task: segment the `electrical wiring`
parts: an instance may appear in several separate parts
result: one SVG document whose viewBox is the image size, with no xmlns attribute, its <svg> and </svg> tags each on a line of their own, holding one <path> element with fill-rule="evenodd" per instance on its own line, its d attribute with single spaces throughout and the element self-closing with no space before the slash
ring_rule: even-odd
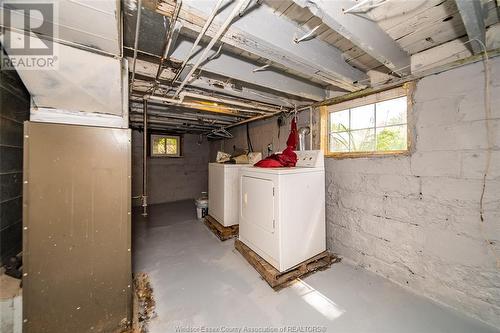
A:
<svg viewBox="0 0 500 333">
<path fill-rule="evenodd" d="M 254 151 L 253 148 L 250 136 L 249 129 L 249 125 L 247 122 L 246 126 L 247 142 L 249 152 L 253 152 Z"/>
<path fill-rule="evenodd" d="M 491 154 L 493 143 L 492 132 L 490 126 L 491 113 L 490 94 L 490 72 L 489 59 L 486 46 L 480 39 L 471 39 L 467 42 L 475 41 L 480 44 L 484 54 L 483 61 L 484 59 L 485 76 L 484 74 L 485 80 L 484 107 L 485 111 L 485 122 L 487 142 L 485 168 L 483 175 L 481 193 L 479 203 L 479 208 L 480 222 L 479 226 L 481 235 L 490 250 L 496 259 L 496 265 L 499 270 L 500 268 L 500 257 L 497 253 L 491 241 L 486 237 L 483 224 L 485 219 L 484 216 L 484 197 L 486 190 L 487 176 L 488 176 L 491 163 Z"/>
</svg>

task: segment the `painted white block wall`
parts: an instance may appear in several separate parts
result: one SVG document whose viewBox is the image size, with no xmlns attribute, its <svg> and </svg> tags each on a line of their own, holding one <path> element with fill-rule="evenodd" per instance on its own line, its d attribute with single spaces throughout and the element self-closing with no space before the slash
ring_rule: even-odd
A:
<svg viewBox="0 0 500 333">
<path fill-rule="evenodd" d="M 326 159 L 327 189 L 327 223 L 329 248 L 349 260 L 413 290 L 478 318 L 500 328 L 500 271 L 494 255 L 482 236 L 481 225 L 485 236 L 489 239 L 498 256 L 500 256 L 500 107 L 500 58 L 491 59 L 492 80 L 491 91 L 492 117 L 489 121 L 494 135 L 490 173 L 487 179 L 485 197 L 485 221 L 481 224 L 479 216 L 479 203 L 487 147 L 484 105 L 484 68 L 481 62 L 422 79 L 417 84 L 412 115 L 416 132 L 415 152 L 410 157 L 392 157 L 337 160 Z"/>
<path fill-rule="evenodd" d="M 408 157 L 357 158 L 341 160 L 326 158 L 327 243 L 330 250 L 339 254 L 347 261 L 360 265 L 414 291 L 480 319 L 494 326 L 500 327 L 500 269 L 495 266 L 495 259 L 481 235 L 479 215 L 479 203 L 486 152 L 486 138 L 484 104 L 484 65 L 480 62 L 421 79 L 417 84 L 411 117 L 416 131 L 415 151 Z M 500 256 L 500 57 L 490 60 L 492 81 L 491 100 L 492 110 L 491 129 L 495 133 L 490 172 L 486 185 L 484 233 Z M 250 131 L 255 149 L 265 149 L 267 143 L 274 142 L 283 148 L 289 127 L 282 127 L 282 134 L 277 141 L 276 118 L 250 124 Z M 242 126 L 231 130 L 236 138 L 211 143 L 211 159 L 221 147 L 230 150 L 233 144 L 246 147 L 246 129 Z M 301 114 L 299 123 L 305 123 L 308 112 Z M 317 135 L 314 139 L 316 147 L 319 141 Z M 313 121 L 317 124 L 317 112 Z"/>
</svg>

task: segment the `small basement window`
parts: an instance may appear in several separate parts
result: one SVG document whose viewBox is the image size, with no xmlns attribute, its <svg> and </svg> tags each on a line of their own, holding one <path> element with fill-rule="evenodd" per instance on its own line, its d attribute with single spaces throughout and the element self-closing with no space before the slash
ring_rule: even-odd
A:
<svg viewBox="0 0 500 333">
<path fill-rule="evenodd" d="M 180 143 L 181 139 L 180 136 L 162 135 L 152 134 L 150 138 L 151 140 L 151 157 L 180 157 Z"/>
<path fill-rule="evenodd" d="M 344 102 L 327 107 L 327 150 L 326 154 L 330 156 L 363 156 L 377 154 L 381 155 L 403 153 L 408 152 L 408 143 L 407 108 L 408 104 L 406 90 L 402 87 L 357 99 Z"/>
</svg>

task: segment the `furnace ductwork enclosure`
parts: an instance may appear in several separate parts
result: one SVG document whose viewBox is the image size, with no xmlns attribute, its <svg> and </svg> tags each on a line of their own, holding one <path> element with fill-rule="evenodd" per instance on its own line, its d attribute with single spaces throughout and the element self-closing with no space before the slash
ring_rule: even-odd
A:
<svg viewBox="0 0 500 333">
<path fill-rule="evenodd" d="M 26 122 L 24 145 L 24 196 L 23 243 L 24 263 L 23 292 L 23 333 L 79 332 L 116 332 L 131 319 L 131 291 L 130 164 L 130 130 L 30 122 Z"/>
</svg>

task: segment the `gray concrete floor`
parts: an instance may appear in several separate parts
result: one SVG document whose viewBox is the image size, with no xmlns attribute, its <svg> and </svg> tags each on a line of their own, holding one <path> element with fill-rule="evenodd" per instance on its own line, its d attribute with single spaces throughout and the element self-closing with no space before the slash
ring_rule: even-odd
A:
<svg viewBox="0 0 500 333">
<path fill-rule="evenodd" d="M 219 329 L 223 331 L 244 332 L 245 328 L 270 328 L 260 332 L 273 332 L 285 327 L 284 332 L 299 332 L 300 327 L 310 327 L 320 332 L 419 332 L 423 333 L 438 332 L 500 332 L 493 328 L 448 308 L 443 307 L 425 298 L 416 295 L 366 270 L 343 263 L 336 264 L 327 270 L 316 273 L 279 292 L 273 291 L 259 275 L 234 248 L 234 241 L 221 242 L 199 221 L 195 219 L 195 209 L 192 200 L 151 206 L 148 222 L 135 213 L 133 235 L 134 272 L 144 271 L 150 275 L 157 305 L 157 317 L 150 322 L 150 333 L 200 331 L 204 329 Z"/>
</svg>

